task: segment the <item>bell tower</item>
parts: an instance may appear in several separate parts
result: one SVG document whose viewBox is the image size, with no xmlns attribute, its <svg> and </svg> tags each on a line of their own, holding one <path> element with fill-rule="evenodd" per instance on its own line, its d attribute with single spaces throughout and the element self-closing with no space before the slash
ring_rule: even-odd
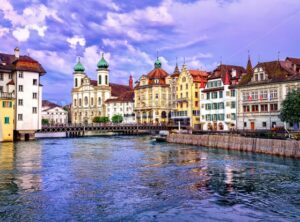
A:
<svg viewBox="0 0 300 222">
<path fill-rule="evenodd" d="M 105 59 L 104 58 L 104 54 L 102 54 L 102 58 L 100 60 L 97 65 L 98 69 L 97 70 L 97 80 L 98 86 L 109 86 L 109 68 L 108 70 L 109 65 Z"/>
</svg>

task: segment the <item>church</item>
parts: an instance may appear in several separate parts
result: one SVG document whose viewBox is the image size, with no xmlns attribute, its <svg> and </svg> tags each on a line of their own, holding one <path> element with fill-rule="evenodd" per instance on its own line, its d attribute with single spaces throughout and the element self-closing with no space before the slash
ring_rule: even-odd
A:
<svg viewBox="0 0 300 222">
<path fill-rule="evenodd" d="M 72 91 L 72 124 L 88 124 L 93 123 L 93 119 L 96 117 L 109 117 L 108 109 L 106 101 L 110 101 L 113 99 L 122 98 L 126 94 L 131 91 L 131 87 L 126 85 L 122 85 L 113 83 L 110 83 L 109 74 L 109 65 L 102 53 L 102 57 L 97 65 L 97 80 L 93 80 L 85 73 L 85 69 L 79 58 L 79 60 L 75 66 L 73 75 L 74 83 Z M 134 101 L 126 101 L 126 103 L 133 102 Z M 119 114 L 124 116 L 122 112 L 117 114 Z"/>
</svg>

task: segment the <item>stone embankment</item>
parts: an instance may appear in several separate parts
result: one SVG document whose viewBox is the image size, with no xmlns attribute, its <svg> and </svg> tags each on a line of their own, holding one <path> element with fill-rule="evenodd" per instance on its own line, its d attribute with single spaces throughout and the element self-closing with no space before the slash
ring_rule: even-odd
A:
<svg viewBox="0 0 300 222">
<path fill-rule="evenodd" d="M 300 141 L 288 140 L 264 139 L 243 137 L 235 135 L 202 135 L 180 134 L 170 134 L 167 138 L 167 142 L 173 143 L 193 145 L 215 148 L 242 151 L 259 153 L 289 157 L 296 158 L 300 158 Z"/>
</svg>

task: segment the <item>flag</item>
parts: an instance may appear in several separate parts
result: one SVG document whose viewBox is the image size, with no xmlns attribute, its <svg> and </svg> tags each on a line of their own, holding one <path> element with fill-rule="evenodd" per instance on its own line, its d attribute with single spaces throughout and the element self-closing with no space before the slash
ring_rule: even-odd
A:
<svg viewBox="0 0 300 222">
<path fill-rule="evenodd" d="M 260 96 L 260 101 L 264 100 L 263 99 L 263 96 L 261 94 Z"/>
<path fill-rule="evenodd" d="M 252 97 L 251 94 L 248 98 L 248 101 L 252 101 Z"/>
</svg>

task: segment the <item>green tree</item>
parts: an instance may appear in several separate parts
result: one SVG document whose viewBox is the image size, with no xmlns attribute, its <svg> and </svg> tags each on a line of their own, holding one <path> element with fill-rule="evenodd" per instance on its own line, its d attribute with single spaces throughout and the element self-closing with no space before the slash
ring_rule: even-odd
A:
<svg viewBox="0 0 300 222">
<path fill-rule="evenodd" d="M 112 118 L 112 122 L 115 123 L 119 123 L 123 122 L 123 118 L 122 115 L 114 115 Z"/>
<path fill-rule="evenodd" d="M 107 117 L 102 117 L 96 116 L 98 117 L 94 117 L 93 120 L 94 123 L 105 123 L 109 122 L 109 118 Z"/>
<path fill-rule="evenodd" d="M 282 103 L 282 107 L 280 111 L 280 119 L 285 122 L 292 123 L 299 123 L 300 121 L 300 89 L 296 90 L 295 90 L 288 93 L 286 98 L 285 99 Z"/>
<path fill-rule="evenodd" d="M 42 125 L 48 125 L 49 124 L 49 120 L 47 119 L 42 119 Z"/>
</svg>

